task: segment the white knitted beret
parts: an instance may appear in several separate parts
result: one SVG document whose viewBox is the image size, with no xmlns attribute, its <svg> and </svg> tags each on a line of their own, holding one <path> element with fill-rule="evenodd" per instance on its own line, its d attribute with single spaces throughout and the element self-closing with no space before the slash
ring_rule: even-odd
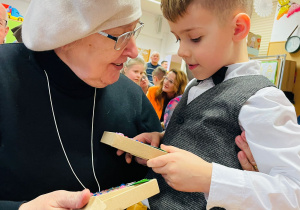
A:
<svg viewBox="0 0 300 210">
<path fill-rule="evenodd" d="M 103 30 L 109 29 L 128 24 L 135 21 L 141 17 L 141 11 L 140 0 L 31 0 L 26 16 L 25 16 L 22 28 L 22 38 L 25 45 L 30 49 L 36 51 L 44 51 L 54 49 L 65 45 Z"/>
</svg>

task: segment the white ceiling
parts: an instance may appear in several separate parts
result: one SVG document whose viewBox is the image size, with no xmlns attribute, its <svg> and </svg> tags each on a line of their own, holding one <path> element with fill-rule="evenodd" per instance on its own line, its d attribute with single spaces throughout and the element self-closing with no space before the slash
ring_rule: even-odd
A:
<svg viewBox="0 0 300 210">
<path fill-rule="evenodd" d="M 145 11 L 155 14 L 163 14 L 161 13 L 160 4 L 160 0 L 141 0 L 141 6 L 143 11 Z"/>
</svg>

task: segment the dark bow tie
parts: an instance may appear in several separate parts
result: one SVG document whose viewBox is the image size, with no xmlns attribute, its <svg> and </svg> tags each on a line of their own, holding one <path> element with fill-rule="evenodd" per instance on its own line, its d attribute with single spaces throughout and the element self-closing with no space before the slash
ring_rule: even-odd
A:
<svg viewBox="0 0 300 210">
<path fill-rule="evenodd" d="M 224 80 L 226 72 L 228 68 L 229 67 L 222 67 L 222 68 L 218 70 L 215 74 L 212 75 L 212 79 L 215 85 L 221 84 L 220 83 Z M 197 82 L 204 81 L 202 80 L 197 80 Z"/>
</svg>

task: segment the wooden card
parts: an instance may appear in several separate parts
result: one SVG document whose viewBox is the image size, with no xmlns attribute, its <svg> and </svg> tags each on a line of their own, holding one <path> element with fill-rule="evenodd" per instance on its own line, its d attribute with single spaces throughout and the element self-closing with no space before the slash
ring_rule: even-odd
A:
<svg viewBox="0 0 300 210">
<path fill-rule="evenodd" d="M 156 179 L 152 179 L 149 181 L 141 184 L 125 187 L 125 188 L 109 192 L 108 193 L 97 196 L 92 196 L 89 201 L 89 203 L 81 210 L 122 210 L 127 208 L 131 206 L 160 192 L 159 189 L 158 184 Z"/>
<path fill-rule="evenodd" d="M 167 154 L 167 152 L 160 149 L 129 138 L 116 133 L 110 132 L 105 131 L 102 137 L 101 142 L 111 146 L 129 153 L 137 157 L 148 160 L 159 156 Z"/>
</svg>

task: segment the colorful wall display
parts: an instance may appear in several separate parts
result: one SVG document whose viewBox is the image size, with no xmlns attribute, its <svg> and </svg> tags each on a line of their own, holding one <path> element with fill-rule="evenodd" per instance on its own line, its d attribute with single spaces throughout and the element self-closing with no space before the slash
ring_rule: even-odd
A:
<svg viewBox="0 0 300 210">
<path fill-rule="evenodd" d="M 10 5 L 2 3 L 3 6 L 7 9 L 8 17 L 8 24 L 9 28 L 11 29 L 17 26 L 21 25 L 24 19 L 24 17 L 19 13 L 18 9 L 15 8 Z M 16 41 L 16 39 L 13 35 L 12 31 L 10 29 L 9 31 L 6 37 L 5 43 L 12 43 Z"/>
</svg>

